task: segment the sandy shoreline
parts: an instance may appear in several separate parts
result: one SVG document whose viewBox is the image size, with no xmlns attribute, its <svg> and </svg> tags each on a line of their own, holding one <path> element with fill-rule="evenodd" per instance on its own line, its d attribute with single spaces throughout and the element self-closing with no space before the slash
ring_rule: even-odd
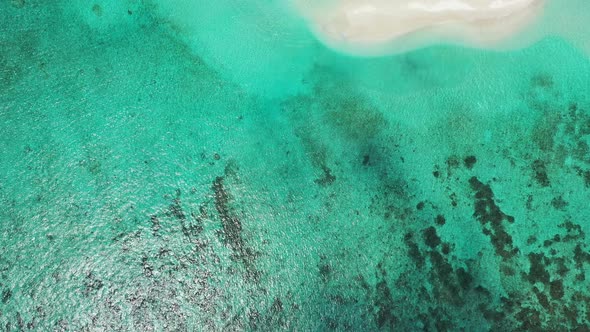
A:
<svg viewBox="0 0 590 332">
<path fill-rule="evenodd" d="M 308 0 L 295 0 L 296 9 L 306 18 L 311 29 L 319 39 L 332 48 L 356 55 L 378 55 L 388 53 L 402 52 L 438 41 L 470 45 L 478 47 L 503 47 L 507 40 L 527 27 L 542 13 L 546 0 L 359 0 L 335 0 L 319 5 Z"/>
</svg>

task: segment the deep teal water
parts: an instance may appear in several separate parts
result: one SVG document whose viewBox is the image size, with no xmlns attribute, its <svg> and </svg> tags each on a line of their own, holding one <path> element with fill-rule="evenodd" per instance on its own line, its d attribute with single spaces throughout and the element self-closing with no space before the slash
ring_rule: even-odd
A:
<svg viewBox="0 0 590 332">
<path fill-rule="evenodd" d="M 590 63 L 587 56 L 560 38 L 547 38 L 525 49 L 501 53 L 441 45 L 390 57 L 363 59 L 339 55 L 318 44 L 295 18 L 276 19 L 281 10 L 276 2 L 181 2 L 173 4 L 134 0 L 61 1 L 5 0 L 0 3 L 0 331 L 210 331 L 275 330 L 516 331 L 590 331 L 589 251 L 590 217 Z"/>
</svg>

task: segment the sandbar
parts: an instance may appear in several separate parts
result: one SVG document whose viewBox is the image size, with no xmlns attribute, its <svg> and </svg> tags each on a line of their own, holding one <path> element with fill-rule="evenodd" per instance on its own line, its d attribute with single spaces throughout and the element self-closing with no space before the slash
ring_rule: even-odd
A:
<svg viewBox="0 0 590 332">
<path fill-rule="evenodd" d="M 438 42 L 443 42 L 468 45 L 477 47 L 500 48 L 507 44 L 512 37 L 528 27 L 541 15 L 546 0 L 334 0 L 328 1 L 294 0 L 296 9 L 305 18 L 316 37 L 330 47 L 347 53 L 359 55 L 378 55 L 401 52 Z"/>
</svg>

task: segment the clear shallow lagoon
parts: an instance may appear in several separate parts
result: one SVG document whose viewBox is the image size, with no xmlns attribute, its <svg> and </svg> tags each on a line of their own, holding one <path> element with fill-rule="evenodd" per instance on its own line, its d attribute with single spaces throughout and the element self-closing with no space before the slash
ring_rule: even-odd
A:
<svg viewBox="0 0 590 332">
<path fill-rule="evenodd" d="M 279 3 L 182 1 L 174 5 L 144 1 L 8 1 L 0 4 L 0 330 L 76 331 L 299 330 L 493 331 L 590 330 L 590 206 L 590 64 L 589 57 L 561 38 L 547 38 L 529 48 L 507 52 L 495 52 L 448 46 L 437 46 L 389 57 L 366 59 L 339 55 L 318 44 L 299 20 L 286 16 Z"/>
</svg>

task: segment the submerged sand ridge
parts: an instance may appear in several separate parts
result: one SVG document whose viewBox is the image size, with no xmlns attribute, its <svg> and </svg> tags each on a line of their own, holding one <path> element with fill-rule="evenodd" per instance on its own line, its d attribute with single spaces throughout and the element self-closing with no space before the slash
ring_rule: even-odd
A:
<svg viewBox="0 0 590 332">
<path fill-rule="evenodd" d="M 350 53 L 366 55 L 404 51 L 438 41 L 468 44 L 480 47 L 492 47 L 501 46 L 505 41 L 531 24 L 541 14 L 545 4 L 545 0 L 359 0 L 338 0 L 319 3 L 306 0 L 295 0 L 296 9 L 303 15 L 318 38 L 331 47 Z"/>
</svg>

